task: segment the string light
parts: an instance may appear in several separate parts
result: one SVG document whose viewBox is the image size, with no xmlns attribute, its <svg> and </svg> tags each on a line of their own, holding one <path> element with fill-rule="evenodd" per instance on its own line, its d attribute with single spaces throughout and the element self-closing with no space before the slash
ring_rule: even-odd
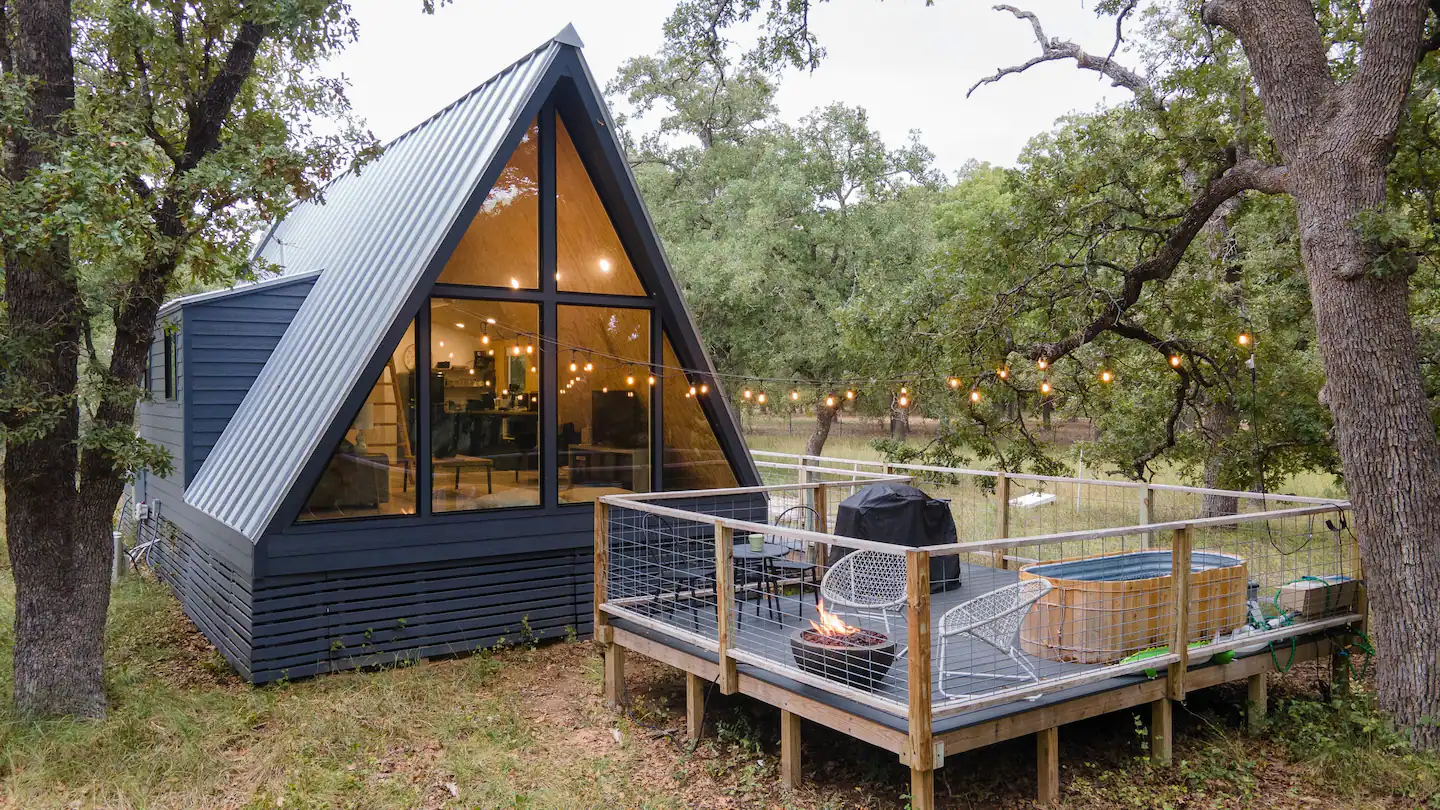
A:
<svg viewBox="0 0 1440 810">
<path fill-rule="evenodd" d="M 835 397 L 832 395 L 828 395 L 825 400 L 825 406 L 828 408 L 834 408 L 836 403 Z"/>
<path fill-rule="evenodd" d="M 972 389 L 969 394 L 969 398 L 972 403 L 979 402 L 982 396 L 980 391 L 976 389 Z"/>
<path fill-rule="evenodd" d="M 763 391 L 757 395 L 756 400 L 761 405 L 765 404 L 767 400 L 767 396 Z"/>
<path fill-rule="evenodd" d="M 845 396 L 847 400 L 854 400 L 856 396 L 856 392 L 852 389 L 850 389 L 845 392 Z"/>
<path fill-rule="evenodd" d="M 1002 367 L 996 370 L 997 376 L 1001 379 L 1008 379 L 1009 371 L 1007 367 Z"/>
<path fill-rule="evenodd" d="M 1183 358 L 1178 354 L 1171 354 L 1169 357 L 1169 363 L 1171 367 L 1178 368 L 1183 364 Z"/>
<path fill-rule="evenodd" d="M 648 384 L 653 387 L 656 383 L 656 378 L 653 374 L 648 377 Z"/>
<path fill-rule="evenodd" d="M 700 394 L 708 394 L 709 389 L 707 384 L 702 384 L 700 387 Z"/>
<path fill-rule="evenodd" d="M 1240 333 L 1237 337 L 1237 343 L 1241 346 L 1250 346 L 1252 339 L 1248 333 Z"/>
<path fill-rule="evenodd" d="M 742 395 L 744 399 L 749 400 L 753 398 L 753 392 L 747 388 L 743 391 Z"/>
<path fill-rule="evenodd" d="M 790 399 L 793 401 L 798 401 L 800 395 L 797 389 L 790 392 Z"/>
<path fill-rule="evenodd" d="M 899 407 L 904 408 L 908 407 L 909 401 L 909 397 L 903 393 L 898 397 L 897 403 Z"/>
<path fill-rule="evenodd" d="M 1048 361 L 1043 357 L 1038 359 L 1036 364 L 1038 369 L 1042 370 L 1046 370 L 1049 365 Z"/>
<path fill-rule="evenodd" d="M 593 372 L 594 367 L 592 362 L 587 361 L 583 367 L 584 372 Z"/>
<path fill-rule="evenodd" d="M 960 386 L 961 382 L 960 378 L 954 377 L 949 377 L 948 382 L 949 388 L 956 389 Z"/>
<path fill-rule="evenodd" d="M 635 379 L 633 375 L 627 375 L 626 382 L 627 386 L 633 386 L 635 382 Z"/>
<path fill-rule="evenodd" d="M 691 396 L 695 395 L 697 393 L 697 389 L 694 385 L 690 385 L 688 392 L 688 395 Z"/>
<path fill-rule="evenodd" d="M 1051 384 L 1047 381 L 1042 381 L 1040 386 L 1040 390 L 1043 394 L 1047 394 L 1051 393 L 1052 389 Z"/>
<path fill-rule="evenodd" d="M 1113 372 L 1105 368 L 1100 374 L 1100 380 L 1104 383 L 1109 383 L 1113 381 L 1114 377 Z"/>
</svg>

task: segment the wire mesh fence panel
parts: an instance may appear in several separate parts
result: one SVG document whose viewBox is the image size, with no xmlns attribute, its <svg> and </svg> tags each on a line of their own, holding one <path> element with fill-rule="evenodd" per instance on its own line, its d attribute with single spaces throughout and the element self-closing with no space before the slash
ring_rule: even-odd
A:
<svg viewBox="0 0 1440 810">
<path fill-rule="evenodd" d="M 681 516 L 655 514 L 621 506 L 610 506 L 608 522 L 608 567 L 606 583 L 606 602 L 644 620 L 678 631 L 683 635 L 704 640 L 712 650 L 718 635 L 716 583 L 715 528 L 711 524 Z"/>
</svg>

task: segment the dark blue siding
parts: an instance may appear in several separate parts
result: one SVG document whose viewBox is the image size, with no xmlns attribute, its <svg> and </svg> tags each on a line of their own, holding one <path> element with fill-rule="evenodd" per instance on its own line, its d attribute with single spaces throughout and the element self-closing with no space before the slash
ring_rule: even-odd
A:
<svg viewBox="0 0 1440 810">
<path fill-rule="evenodd" d="M 313 285 L 315 276 L 307 276 L 291 282 L 267 285 L 255 290 L 202 301 L 185 307 L 185 352 L 188 362 L 186 413 L 187 426 L 184 478 L 187 485 L 192 480 L 244 398 Z"/>
<path fill-rule="evenodd" d="M 185 326 L 183 312 L 177 312 L 162 318 L 153 335 L 149 353 L 149 371 L 146 383 L 148 397 L 138 402 L 137 413 L 140 437 L 169 451 L 174 465 L 172 473 L 163 479 L 151 473 L 146 475 L 148 489 L 183 490 L 186 458 L 184 412 L 186 392 L 186 365 L 184 350 L 177 352 L 176 381 L 176 399 L 165 400 L 164 334 L 166 325 L 173 325 L 179 329 L 177 336 L 183 348 Z"/>
</svg>

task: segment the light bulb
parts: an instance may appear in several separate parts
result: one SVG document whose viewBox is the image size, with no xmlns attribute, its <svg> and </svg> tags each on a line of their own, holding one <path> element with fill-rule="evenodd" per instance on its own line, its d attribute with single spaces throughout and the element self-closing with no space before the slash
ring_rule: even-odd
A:
<svg viewBox="0 0 1440 810">
<path fill-rule="evenodd" d="M 442 348 L 446 345 L 445 344 L 444 341 L 439 341 L 438 346 Z"/>
<path fill-rule="evenodd" d="M 494 349 L 491 349 L 487 351 L 487 355 L 493 357 L 495 353 Z"/>
<path fill-rule="evenodd" d="M 464 329 L 465 328 L 465 324 L 461 322 L 456 322 L 455 326 L 460 329 Z"/>
<path fill-rule="evenodd" d="M 572 361 L 569 365 L 569 371 L 573 373 L 578 371 L 579 367 L 578 364 Z"/>
<path fill-rule="evenodd" d="M 697 388 L 692 385 L 689 387 L 688 394 L 693 395 L 697 393 Z"/>
<path fill-rule="evenodd" d="M 633 386 L 635 382 L 635 377 L 632 375 L 626 377 L 626 382 L 627 386 Z"/>
<path fill-rule="evenodd" d="M 535 366 L 531 366 L 530 368 L 530 372 L 532 373 L 536 373 L 537 371 L 537 367 Z"/>
<path fill-rule="evenodd" d="M 1176 353 L 1169 356 L 1169 363 L 1173 368 L 1178 368 L 1182 365 L 1183 361 L 1182 357 Z"/>
<path fill-rule="evenodd" d="M 1051 384 L 1047 381 L 1043 381 L 1041 384 L 1040 389 L 1042 393 L 1047 394 L 1051 392 L 1052 388 Z"/>
<path fill-rule="evenodd" d="M 1008 379 L 1008 368 L 1003 367 L 996 370 L 997 376 L 1001 379 Z"/>
<path fill-rule="evenodd" d="M 852 389 L 845 391 L 846 400 L 852 400 L 856 398 L 856 392 Z"/>
<path fill-rule="evenodd" d="M 652 386 L 656 384 L 656 380 L 655 376 L 651 375 L 648 378 L 648 384 Z"/>
<path fill-rule="evenodd" d="M 487 333 L 486 335 L 482 335 L 482 340 L 481 338 L 482 345 L 488 345 L 490 342 L 490 338 Z"/>
<path fill-rule="evenodd" d="M 1037 360 L 1037 369 L 1044 370 L 1048 368 L 1048 362 L 1045 358 L 1041 358 Z"/>
<path fill-rule="evenodd" d="M 756 399 L 759 404 L 765 404 L 767 398 L 766 394 L 762 392 L 762 393 L 758 394 Z"/>
<path fill-rule="evenodd" d="M 455 353 L 451 352 L 447 354 L 449 359 L 453 359 L 454 358 L 454 354 Z"/>
<path fill-rule="evenodd" d="M 800 396 L 798 391 L 792 390 L 790 397 L 792 401 L 798 401 Z"/>
<path fill-rule="evenodd" d="M 948 378 L 948 385 L 953 389 L 958 388 L 961 382 L 959 378 L 953 377 Z"/>
<path fill-rule="evenodd" d="M 608 386 L 604 387 L 602 387 L 602 393 L 608 393 Z"/>
<path fill-rule="evenodd" d="M 468 370 L 468 374 L 473 375 L 474 375 L 475 371 L 472 367 L 471 369 Z"/>
<path fill-rule="evenodd" d="M 1110 370 L 1106 369 L 1101 372 L 1100 378 L 1103 383 L 1109 383 L 1113 381 L 1113 374 Z"/>
<path fill-rule="evenodd" d="M 603 258 L 599 260 L 599 267 L 601 271 L 605 273 L 609 273 L 611 269 L 611 264 L 609 260 Z"/>
<path fill-rule="evenodd" d="M 593 371 L 593 363 L 587 362 L 583 367 L 584 371 L 589 372 Z"/>
<path fill-rule="evenodd" d="M 688 399 L 693 397 L 693 393 L 689 391 L 687 391 L 684 397 Z"/>
<path fill-rule="evenodd" d="M 743 398 L 747 400 L 752 399 L 754 393 L 750 389 L 746 388 L 742 393 Z"/>
<path fill-rule="evenodd" d="M 1242 333 L 1237 336 L 1237 343 L 1242 346 L 1248 346 L 1251 341 L 1251 336 L 1246 333 Z"/>
<path fill-rule="evenodd" d="M 700 387 L 700 394 L 708 394 L 708 385 L 703 383 Z"/>
<path fill-rule="evenodd" d="M 903 408 L 908 407 L 909 401 L 909 397 L 903 394 L 898 398 L 898 403 L 899 407 Z"/>
<path fill-rule="evenodd" d="M 534 349 L 534 345 L 527 345 L 525 348 L 527 354 L 533 354 Z"/>
<path fill-rule="evenodd" d="M 977 390 L 972 390 L 969 394 L 969 398 L 971 402 L 979 402 L 981 398 L 981 393 Z"/>
<path fill-rule="evenodd" d="M 901 395 L 902 394 L 908 394 L 908 388 L 903 386 L 900 390 Z"/>
<path fill-rule="evenodd" d="M 834 408 L 836 403 L 835 396 L 827 396 L 825 400 L 825 404 L 827 408 Z"/>
<path fill-rule="evenodd" d="M 498 322 L 493 318 L 487 318 L 486 321 L 487 324 L 494 325 Z"/>
</svg>

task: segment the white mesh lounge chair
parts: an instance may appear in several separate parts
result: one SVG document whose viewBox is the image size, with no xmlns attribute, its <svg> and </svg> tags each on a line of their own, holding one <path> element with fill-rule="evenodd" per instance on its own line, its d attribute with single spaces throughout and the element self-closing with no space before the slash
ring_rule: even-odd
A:
<svg viewBox="0 0 1440 810">
<path fill-rule="evenodd" d="M 890 612 L 906 604 L 906 573 L 904 556 L 874 551 L 856 551 L 843 557 L 831 565 L 821 581 L 820 594 L 833 613 L 849 612 L 864 617 L 880 618 L 884 623 L 886 634 L 890 633 Z M 839 611 L 832 609 L 837 605 L 846 609 Z"/>
<path fill-rule="evenodd" d="M 939 653 L 940 665 L 939 688 L 946 697 L 961 698 L 973 696 L 965 693 L 952 693 L 945 688 L 947 679 L 953 677 L 1030 681 L 1039 681 L 1038 675 L 1016 646 L 1019 629 L 1031 607 L 1052 589 L 1051 582 L 1042 578 L 1024 580 L 989 592 L 956 605 L 944 614 L 939 623 L 940 645 Z M 947 646 L 948 639 L 965 636 L 984 643 L 1006 655 L 1024 674 L 983 672 L 948 669 Z"/>
</svg>

